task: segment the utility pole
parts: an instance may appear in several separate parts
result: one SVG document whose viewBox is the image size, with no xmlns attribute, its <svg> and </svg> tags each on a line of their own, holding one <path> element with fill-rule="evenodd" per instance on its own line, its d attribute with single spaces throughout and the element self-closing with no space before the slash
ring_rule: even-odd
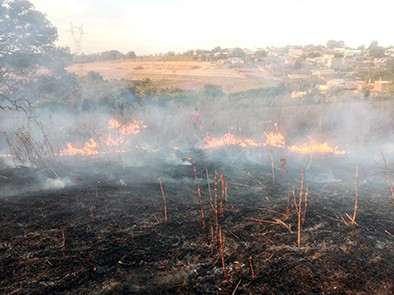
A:
<svg viewBox="0 0 394 295">
<path fill-rule="evenodd" d="M 68 30 L 69 33 L 72 40 L 74 44 L 74 52 L 76 55 L 80 55 L 83 53 L 83 49 L 82 45 L 85 40 L 86 40 L 87 34 L 84 32 L 83 27 L 82 25 L 78 27 L 79 26 L 74 26 L 71 22 L 70 26 L 70 30 Z"/>
</svg>

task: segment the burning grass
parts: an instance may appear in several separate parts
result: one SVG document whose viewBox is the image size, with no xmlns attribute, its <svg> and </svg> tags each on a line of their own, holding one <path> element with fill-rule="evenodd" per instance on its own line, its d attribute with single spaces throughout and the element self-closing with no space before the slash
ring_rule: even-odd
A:
<svg viewBox="0 0 394 295">
<path fill-rule="evenodd" d="M 352 148 L 335 147 L 339 136 L 318 136 L 307 128 L 300 134 L 295 135 L 290 122 L 260 124 L 263 120 L 231 120 L 220 123 L 219 113 L 205 114 L 204 130 L 195 131 L 200 150 L 193 144 L 186 116 L 174 116 L 172 110 L 147 109 L 145 113 L 127 114 L 93 120 L 83 128 L 65 129 L 65 136 L 57 138 L 41 129 L 40 140 L 36 140 L 31 129 L 7 134 L 8 156 L 1 160 L 13 160 L 14 168 L 6 167 L 0 171 L 0 189 L 3 197 L 0 201 L 0 256 L 4 275 L 0 281 L 0 292 L 6 294 L 196 294 L 392 294 L 394 286 L 392 282 L 394 231 L 390 154 L 369 153 L 370 160 L 358 163 Z M 90 119 L 80 116 L 78 122 Z M 209 121 L 210 115 L 219 121 Z"/>
</svg>

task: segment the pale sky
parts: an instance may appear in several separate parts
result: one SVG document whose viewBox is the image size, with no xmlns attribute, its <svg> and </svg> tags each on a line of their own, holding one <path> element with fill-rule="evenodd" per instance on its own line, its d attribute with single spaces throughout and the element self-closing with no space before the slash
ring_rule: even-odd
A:
<svg viewBox="0 0 394 295">
<path fill-rule="evenodd" d="M 139 55 L 172 51 L 184 52 L 190 49 L 212 49 L 218 46 L 222 48 L 232 48 L 236 47 L 253 49 L 270 46 L 320 44 L 325 45 L 328 40 L 344 40 L 347 46 L 357 47 L 363 44 L 367 46 L 375 39 L 383 47 L 394 45 L 394 15 L 394 0 L 226 0 L 107 0 L 30 0 L 38 10 L 44 13 L 49 21 L 58 29 L 59 37 L 58 46 L 69 46 L 73 52 L 75 48 L 70 35 L 71 24 L 77 27 L 82 27 L 86 35 L 81 47 L 84 53 L 95 53 L 110 50 L 118 50 L 123 53 L 134 51 Z"/>
</svg>

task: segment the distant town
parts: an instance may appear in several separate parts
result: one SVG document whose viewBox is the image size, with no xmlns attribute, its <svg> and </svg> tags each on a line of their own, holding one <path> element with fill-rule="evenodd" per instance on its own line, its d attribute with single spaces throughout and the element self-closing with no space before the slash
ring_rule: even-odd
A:
<svg viewBox="0 0 394 295">
<path fill-rule="evenodd" d="M 79 55 L 74 55 L 74 63 L 87 63 L 107 60 L 141 59 L 151 59 L 169 61 L 207 61 L 234 68 L 251 78 L 261 79 L 264 73 L 291 88 L 291 98 L 297 99 L 314 96 L 315 98 L 321 96 L 334 100 L 343 96 L 352 97 L 377 97 L 384 98 L 391 97 L 394 92 L 394 46 L 386 48 L 379 46 L 378 41 L 372 41 L 370 45 L 353 48 L 346 47 L 344 41 L 328 40 L 326 45 L 290 46 L 280 48 L 269 47 L 252 50 L 239 48 L 224 49 L 217 47 L 211 50 L 189 50 L 183 53 L 176 53 L 172 51 L 148 56 L 138 56 L 132 51 L 125 54 L 115 50 L 104 52 L 99 54 Z M 257 67 L 262 68 L 261 73 L 249 69 Z"/>
</svg>

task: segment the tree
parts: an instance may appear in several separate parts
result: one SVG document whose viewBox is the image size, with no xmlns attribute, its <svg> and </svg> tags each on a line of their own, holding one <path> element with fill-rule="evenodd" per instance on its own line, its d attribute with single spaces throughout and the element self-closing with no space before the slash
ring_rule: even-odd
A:
<svg viewBox="0 0 394 295">
<path fill-rule="evenodd" d="M 240 48 L 237 47 L 235 48 L 231 51 L 231 55 L 234 57 L 238 57 L 242 58 L 245 57 L 245 53 L 244 50 L 243 50 Z"/>
<path fill-rule="evenodd" d="M 295 62 L 294 65 L 294 69 L 297 69 L 298 70 L 302 68 L 304 63 L 304 60 L 302 58 L 298 58 Z"/>
<path fill-rule="evenodd" d="M 166 57 L 172 58 L 176 56 L 176 53 L 173 51 L 169 51 L 163 55 Z"/>
<path fill-rule="evenodd" d="M 104 80 L 102 76 L 99 72 L 93 71 L 89 71 L 87 74 L 87 79 L 93 81 L 102 81 Z"/>
<path fill-rule="evenodd" d="M 104 60 L 119 60 L 124 58 L 124 55 L 120 52 L 116 50 L 112 50 L 110 51 L 106 51 L 101 53 L 101 59 Z"/>
<path fill-rule="evenodd" d="M 62 74 L 69 52 L 65 49 L 60 49 L 56 47 L 54 43 L 58 39 L 57 30 L 45 17 L 41 12 L 35 10 L 33 5 L 28 0 L 0 0 L 0 108 L 4 110 L 20 110 L 27 111 L 31 105 L 32 101 L 38 99 L 38 94 L 34 95 L 30 92 L 32 84 L 38 77 L 37 71 L 40 67 L 44 67 L 58 74 Z"/>
<path fill-rule="evenodd" d="M 266 51 L 262 49 L 259 49 L 261 50 L 257 50 L 254 54 L 254 57 L 259 59 L 263 59 L 264 58 L 268 55 L 267 51 Z"/>
<path fill-rule="evenodd" d="M 137 56 L 135 52 L 134 51 L 130 51 L 126 53 L 124 57 L 127 59 L 135 59 Z"/>
<path fill-rule="evenodd" d="M 345 42 L 342 40 L 338 41 L 334 40 L 328 40 L 326 44 L 327 48 L 331 49 L 338 48 L 344 48 L 345 46 Z"/>
<path fill-rule="evenodd" d="M 144 78 L 143 80 L 136 82 L 135 93 L 141 100 L 152 98 L 157 94 L 158 90 L 153 83 L 153 80 L 149 78 Z"/>
<path fill-rule="evenodd" d="M 212 51 L 213 53 L 217 53 L 222 51 L 221 47 L 219 46 L 215 47 Z"/>
<path fill-rule="evenodd" d="M 383 47 L 379 46 L 377 41 L 372 41 L 368 48 L 370 56 L 376 58 L 381 58 L 385 56 L 385 49 Z"/>
<path fill-rule="evenodd" d="M 372 42 L 371 40 L 370 46 L 369 44 L 368 50 L 372 49 L 374 47 L 378 46 L 378 41 L 374 40 Z"/>
</svg>

